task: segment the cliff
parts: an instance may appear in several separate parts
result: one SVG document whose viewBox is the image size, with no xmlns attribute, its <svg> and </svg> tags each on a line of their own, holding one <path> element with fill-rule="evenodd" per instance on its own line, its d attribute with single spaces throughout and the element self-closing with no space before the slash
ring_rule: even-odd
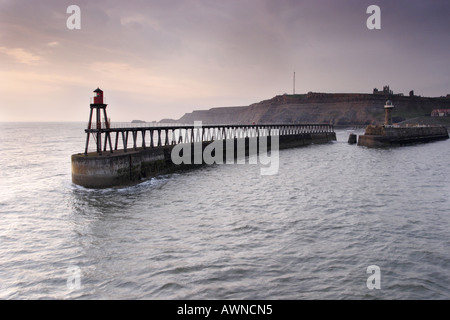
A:
<svg viewBox="0 0 450 320">
<path fill-rule="evenodd" d="M 394 123 L 417 117 L 429 116 L 434 108 L 450 108 L 450 97 L 431 98 L 416 96 L 406 96 L 390 94 L 328 93 L 315 93 L 311 92 L 307 94 L 282 95 L 247 106 L 213 108 L 208 110 L 200 110 L 187 113 L 179 119 L 174 121 L 178 123 L 192 123 L 196 121 L 201 121 L 205 124 L 232 124 L 271 123 L 331 123 L 335 125 L 363 125 L 383 123 L 384 119 L 384 106 L 387 99 L 392 100 L 394 105 L 393 116 Z"/>
</svg>

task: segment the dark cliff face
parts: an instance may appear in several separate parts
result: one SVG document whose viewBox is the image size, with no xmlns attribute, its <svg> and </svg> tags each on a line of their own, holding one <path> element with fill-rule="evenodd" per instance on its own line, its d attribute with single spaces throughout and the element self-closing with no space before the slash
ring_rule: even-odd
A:
<svg viewBox="0 0 450 320">
<path fill-rule="evenodd" d="M 237 124 L 268 123 L 331 123 L 335 125 L 363 125 L 383 123 L 384 119 L 384 106 L 387 99 L 391 100 L 395 107 L 393 114 L 394 123 L 421 116 L 429 116 L 433 109 L 442 108 L 450 108 L 450 98 L 424 98 L 426 97 L 374 94 L 344 94 L 322 93 L 309 93 L 296 95 L 282 95 L 247 106 L 214 108 L 207 110 L 194 111 L 186 114 L 176 122 L 181 123 L 192 123 L 196 121 L 201 121 L 205 124 L 226 124 L 230 123 Z"/>
</svg>

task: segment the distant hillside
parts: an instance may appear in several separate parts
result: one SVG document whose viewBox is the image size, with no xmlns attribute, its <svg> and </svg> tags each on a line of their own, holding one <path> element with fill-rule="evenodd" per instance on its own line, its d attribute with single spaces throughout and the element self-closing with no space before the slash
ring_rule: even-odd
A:
<svg viewBox="0 0 450 320">
<path fill-rule="evenodd" d="M 429 116 L 433 109 L 442 108 L 450 108 L 450 96 L 435 98 L 415 96 L 407 96 L 391 94 L 323 93 L 311 92 L 307 94 L 282 95 L 246 106 L 212 108 L 208 110 L 200 110 L 187 113 L 182 117 L 174 122 L 181 123 L 192 123 L 196 121 L 201 121 L 205 124 L 232 124 L 271 123 L 331 123 L 337 125 L 364 125 L 384 122 L 384 106 L 387 99 L 391 100 L 395 107 L 393 114 L 394 123 L 418 117 Z"/>
</svg>

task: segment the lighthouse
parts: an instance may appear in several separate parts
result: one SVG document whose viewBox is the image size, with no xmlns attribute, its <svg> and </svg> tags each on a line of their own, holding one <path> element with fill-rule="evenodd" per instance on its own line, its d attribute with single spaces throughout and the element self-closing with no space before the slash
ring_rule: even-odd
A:
<svg viewBox="0 0 450 320">
<path fill-rule="evenodd" d="M 95 92 L 96 94 L 94 97 L 94 104 L 103 104 L 103 91 L 101 89 L 97 88 L 98 89 L 94 90 L 94 94 Z"/>
<path fill-rule="evenodd" d="M 106 110 L 107 104 L 104 104 L 103 97 L 103 91 L 99 88 L 93 91 L 95 95 L 93 99 L 93 103 L 90 104 L 90 113 L 88 125 L 87 130 L 95 129 L 99 130 L 95 133 L 93 133 L 97 146 L 97 151 L 100 155 L 102 153 L 102 149 L 101 132 L 102 127 L 108 129 L 110 128 L 110 124 L 107 115 Z M 85 155 L 87 155 L 88 151 L 90 133 L 87 132 L 86 144 L 85 149 Z M 105 151 L 108 140 L 110 145 L 111 143 L 110 133 L 105 134 L 105 143 L 104 147 Z M 94 110 L 95 110 L 96 120 L 96 125 L 93 129 L 92 123 Z M 104 122 L 101 121 L 102 112 L 103 110 Z"/>
<path fill-rule="evenodd" d="M 385 113 L 385 121 L 384 125 L 387 126 L 391 126 L 392 124 L 392 111 L 394 107 L 394 106 L 390 100 L 387 100 L 385 106 L 384 105 Z"/>
</svg>

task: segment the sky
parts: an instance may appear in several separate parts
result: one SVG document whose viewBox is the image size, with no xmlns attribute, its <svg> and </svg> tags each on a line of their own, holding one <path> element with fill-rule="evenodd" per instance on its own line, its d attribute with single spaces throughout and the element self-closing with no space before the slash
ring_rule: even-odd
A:
<svg viewBox="0 0 450 320">
<path fill-rule="evenodd" d="M 97 86 L 104 91 L 108 115 L 112 121 L 120 122 L 133 120 L 158 121 L 165 118 L 179 119 L 186 113 L 215 107 L 244 106 L 294 91 L 293 76 L 295 71 L 295 93 L 320 92 L 369 93 L 388 84 L 395 93 L 408 94 L 411 89 L 418 95 L 433 97 L 450 94 L 450 2 L 439 0 L 151 0 L 96 0 L 0 0 L 0 121 L 88 121 L 90 100 Z M 366 12 L 370 4 L 380 7 L 380 29 L 369 29 L 366 23 L 372 14 Z M 67 28 L 67 20 L 74 21 L 73 11 L 66 12 L 70 4 L 80 7 L 80 29 Z"/>
</svg>

